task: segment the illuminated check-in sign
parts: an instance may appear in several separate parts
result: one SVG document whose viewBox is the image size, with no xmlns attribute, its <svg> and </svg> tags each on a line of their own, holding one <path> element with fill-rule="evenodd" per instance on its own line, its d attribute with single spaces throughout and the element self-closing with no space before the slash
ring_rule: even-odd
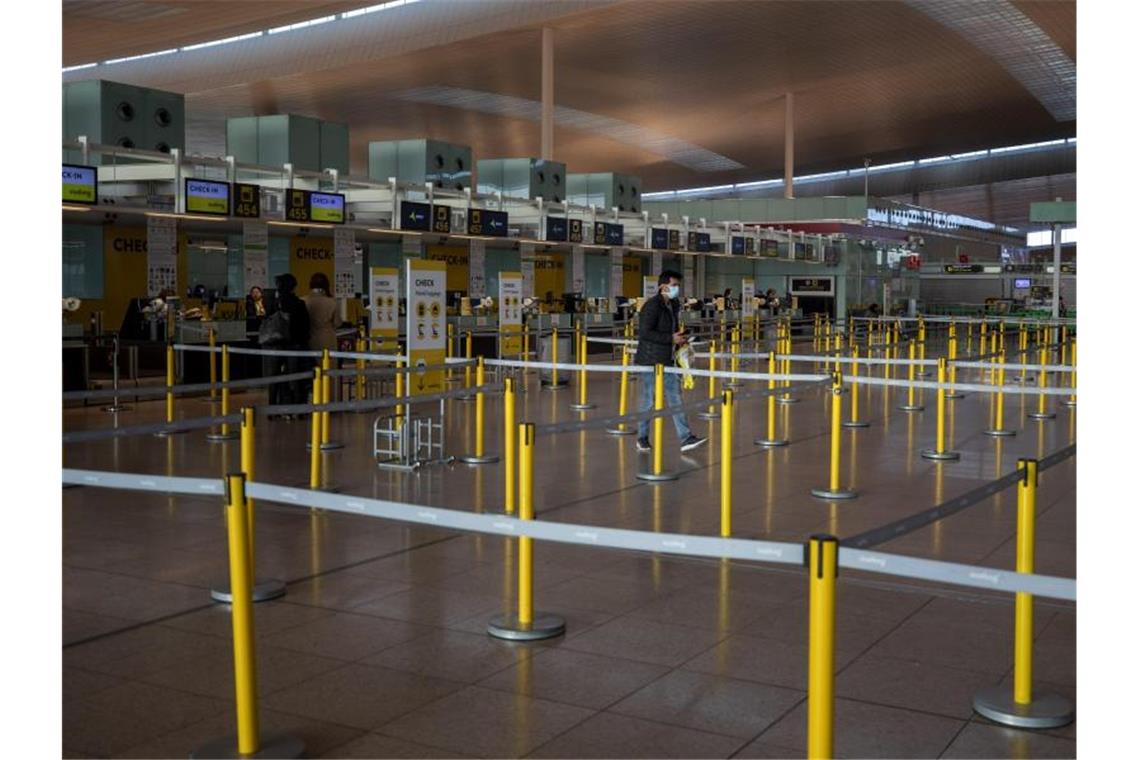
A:
<svg viewBox="0 0 1140 760">
<path fill-rule="evenodd" d="M 311 221 L 309 201 L 309 192 L 304 190 L 289 189 L 285 191 L 285 216 L 286 220 L 294 222 L 307 222 Z"/>
<path fill-rule="evenodd" d="M 598 245 L 624 245 L 624 229 L 623 225 L 604 222 L 596 222 L 594 232 L 594 243 Z"/>
<path fill-rule="evenodd" d="M 233 196 L 232 213 L 233 217 L 256 219 L 260 217 L 260 186 L 251 184 L 237 183 L 233 186 Z"/>
<path fill-rule="evenodd" d="M 344 224 L 346 220 L 345 203 L 345 198 L 344 194 L 316 192 L 309 192 L 309 199 L 310 219 L 315 222 L 338 224 Z"/>
<path fill-rule="evenodd" d="M 427 231 L 431 230 L 431 208 L 430 204 L 408 201 L 402 201 L 400 205 L 400 229 L 406 230 Z"/>
<path fill-rule="evenodd" d="M 97 203 L 97 168 L 88 166 L 62 164 L 62 202 L 69 203 L 89 204 L 93 205 Z"/>
<path fill-rule="evenodd" d="M 506 237 L 508 226 L 508 214 L 505 212 L 482 209 L 469 209 L 468 216 L 468 234 L 501 237 Z"/>
<path fill-rule="evenodd" d="M 185 209 L 187 213 L 191 213 L 220 216 L 229 216 L 230 210 L 230 183 L 188 178 L 185 181 Z"/>
<path fill-rule="evenodd" d="M 670 230 L 666 228 L 652 228 L 651 233 L 651 248 L 656 249 L 669 250 L 669 245 Z"/>
<path fill-rule="evenodd" d="M 566 218 L 552 217 L 547 217 L 546 222 L 546 240 L 554 242 L 566 242 L 568 239 L 568 221 Z"/>
</svg>

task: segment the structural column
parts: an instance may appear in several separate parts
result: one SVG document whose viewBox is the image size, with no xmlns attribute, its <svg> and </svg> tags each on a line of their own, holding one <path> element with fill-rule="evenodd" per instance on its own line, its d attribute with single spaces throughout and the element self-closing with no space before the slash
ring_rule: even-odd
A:
<svg viewBox="0 0 1140 760">
<path fill-rule="evenodd" d="M 784 198 L 794 198 L 793 180 L 794 172 L 794 94 L 788 91 L 785 95 L 785 122 L 784 171 Z"/>
<path fill-rule="evenodd" d="M 546 160 L 553 160 L 554 101 L 553 42 L 553 29 L 545 26 L 542 30 L 541 96 L 542 100 L 541 117 L 541 159 Z"/>
</svg>

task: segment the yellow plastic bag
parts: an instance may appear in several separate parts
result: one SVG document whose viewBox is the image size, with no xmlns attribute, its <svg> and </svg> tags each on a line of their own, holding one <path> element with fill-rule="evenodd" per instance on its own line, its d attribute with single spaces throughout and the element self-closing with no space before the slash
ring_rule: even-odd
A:
<svg viewBox="0 0 1140 760">
<path fill-rule="evenodd" d="M 696 384 L 695 377 L 689 372 L 695 360 L 695 351 L 688 343 L 678 348 L 674 355 L 675 365 L 686 371 L 682 375 L 682 390 L 690 390 L 694 389 Z"/>
</svg>

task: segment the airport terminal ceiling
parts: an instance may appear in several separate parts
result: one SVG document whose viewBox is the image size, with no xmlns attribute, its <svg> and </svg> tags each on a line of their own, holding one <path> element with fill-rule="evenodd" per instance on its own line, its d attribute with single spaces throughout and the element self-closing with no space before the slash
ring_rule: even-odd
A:
<svg viewBox="0 0 1140 760">
<path fill-rule="evenodd" d="M 647 191 L 778 176 L 783 168 L 784 92 L 795 93 L 796 173 L 850 167 L 870 156 L 876 163 L 1075 135 L 1075 120 L 1067 114 L 1075 98 L 1075 2 L 1000 2 L 976 4 L 936 2 L 561 2 L 501 0 L 467 4 L 424 0 L 401 7 L 225 45 L 64 73 L 65 82 L 96 77 L 186 93 L 189 150 L 214 155 L 224 152 L 224 118 L 240 114 L 297 113 L 350 124 L 353 173 L 364 173 L 368 141 L 425 135 L 471 145 L 477 158 L 539 153 L 540 27 L 551 26 L 555 33 L 555 158 L 577 171 L 622 171 L 641 175 Z M 309 2 L 304 3 L 118 2 L 67 0 L 63 3 L 64 66 L 138 55 L 266 29 L 363 7 L 367 3 Z M 970 31 L 980 23 L 1009 32 L 997 49 Z M 969 8 L 984 8 L 997 19 L 970 14 Z M 1036 55 L 1042 45 L 1052 53 L 1048 60 Z"/>
</svg>

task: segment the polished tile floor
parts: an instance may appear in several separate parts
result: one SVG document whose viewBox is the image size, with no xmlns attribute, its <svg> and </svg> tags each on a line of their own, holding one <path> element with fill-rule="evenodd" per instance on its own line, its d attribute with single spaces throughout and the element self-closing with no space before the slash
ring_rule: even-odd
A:
<svg viewBox="0 0 1140 760">
<path fill-rule="evenodd" d="M 799 568 L 657 556 L 542 543 L 536 546 L 536 604 L 567 619 L 567 635 L 539 645 L 508 644 L 486 636 L 486 622 L 513 603 L 515 547 L 510 541 L 268 504 L 257 505 L 257 576 L 288 581 L 288 596 L 256 607 L 262 727 L 302 736 L 312 757 L 802 757 L 805 750 L 806 580 Z M 69 487 L 63 490 L 63 750 L 68 757 L 184 757 L 201 743 L 234 730 L 229 608 L 211 603 L 207 590 L 227 575 L 221 504 L 218 499 Z M 1075 725 L 1043 733 L 1006 729 L 971 713 L 971 697 L 982 687 L 1011 682 L 1013 599 L 984 592 L 844 571 L 839 595 L 835 748 L 842 757 L 1075 757 Z M 825 485 L 829 399 L 821 388 L 800 391 L 800 403 L 778 407 L 780 431 L 792 444 L 769 452 L 751 444 L 765 432 L 763 401 L 739 402 L 734 437 L 734 535 L 797 542 L 818 531 L 847 537 L 952 497 L 1014 468 L 1020 457 L 1043 457 L 1075 440 L 1075 410 L 1059 407 L 1056 420 L 1027 420 L 1035 401 L 1007 395 L 1006 424 L 1018 434 L 1005 440 L 985 437 L 992 401 L 977 393 L 950 403 L 949 434 L 961 461 L 938 465 L 919 458 L 934 436 L 934 398 L 921 415 L 901 413 L 902 390 L 863 387 L 860 410 L 872 427 L 843 433 L 843 479 L 860 494 L 853 502 L 831 504 L 813 499 L 809 489 Z M 595 430 L 539 438 L 536 448 L 536 506 L 540 519 L 715 536 L 719 528 L 719 444 L 680 456 L 668 424 L 666 465 L 683 473 L 678 482 L 649 486 L 633 477 L 645 460 L 631 439 Z M 372 461 L 370 414 L 335 416 L 332 435 L 347 447 L 324 455 L 328 481 L 347 493 L 489 513 L 502 510 L 503 465 L 428 467 L 413 475 L 377 469 Z M 64 446 L 67 467 L 215 477 L 238 467 L 237 443 L 212 444 L 198 431 L 168 438 L 136 437 Z M 876 548 L 885 551 L 1007 568 L 1014 563 L 1015 491 L 1009 490 L 945 520 Z M 1075 576 L 1075 458 L 1041 476 L 1037 550 L 1038 573 Z M 1075 604 L 1037 600 L 1035 686 L 1075 698 Z M 308 484 L 305 422 L 258 422 L 257 480 L 293 485 Z M 539 391 L 537 375 L 527 374 L 518 419 L 537 422 L 577 419 L 571 390 Z M 151 401 L 114 416 L 92 407 L 65 410 L 66 430 L 159 421 L 163 405 Z M 449 454 L 471 449 L 474 404 L 452 402 L 446 419 Z M 591 376 L 592 417 L 616 410 L 616 375 Z M 179 417 L 203 416 L 213 409 L 205 400 L 179 401 Z M 695 430 L 717 441 L 720 423 L 690 418 Z M 491 426 L 486 448 L 501 452 L 501 431 Z M 262 395 L 235 394 L 234 405 L 263 403 Z M 501 399 L 491 398 L 487 419 L 500 420 Z"/>
</svg>

